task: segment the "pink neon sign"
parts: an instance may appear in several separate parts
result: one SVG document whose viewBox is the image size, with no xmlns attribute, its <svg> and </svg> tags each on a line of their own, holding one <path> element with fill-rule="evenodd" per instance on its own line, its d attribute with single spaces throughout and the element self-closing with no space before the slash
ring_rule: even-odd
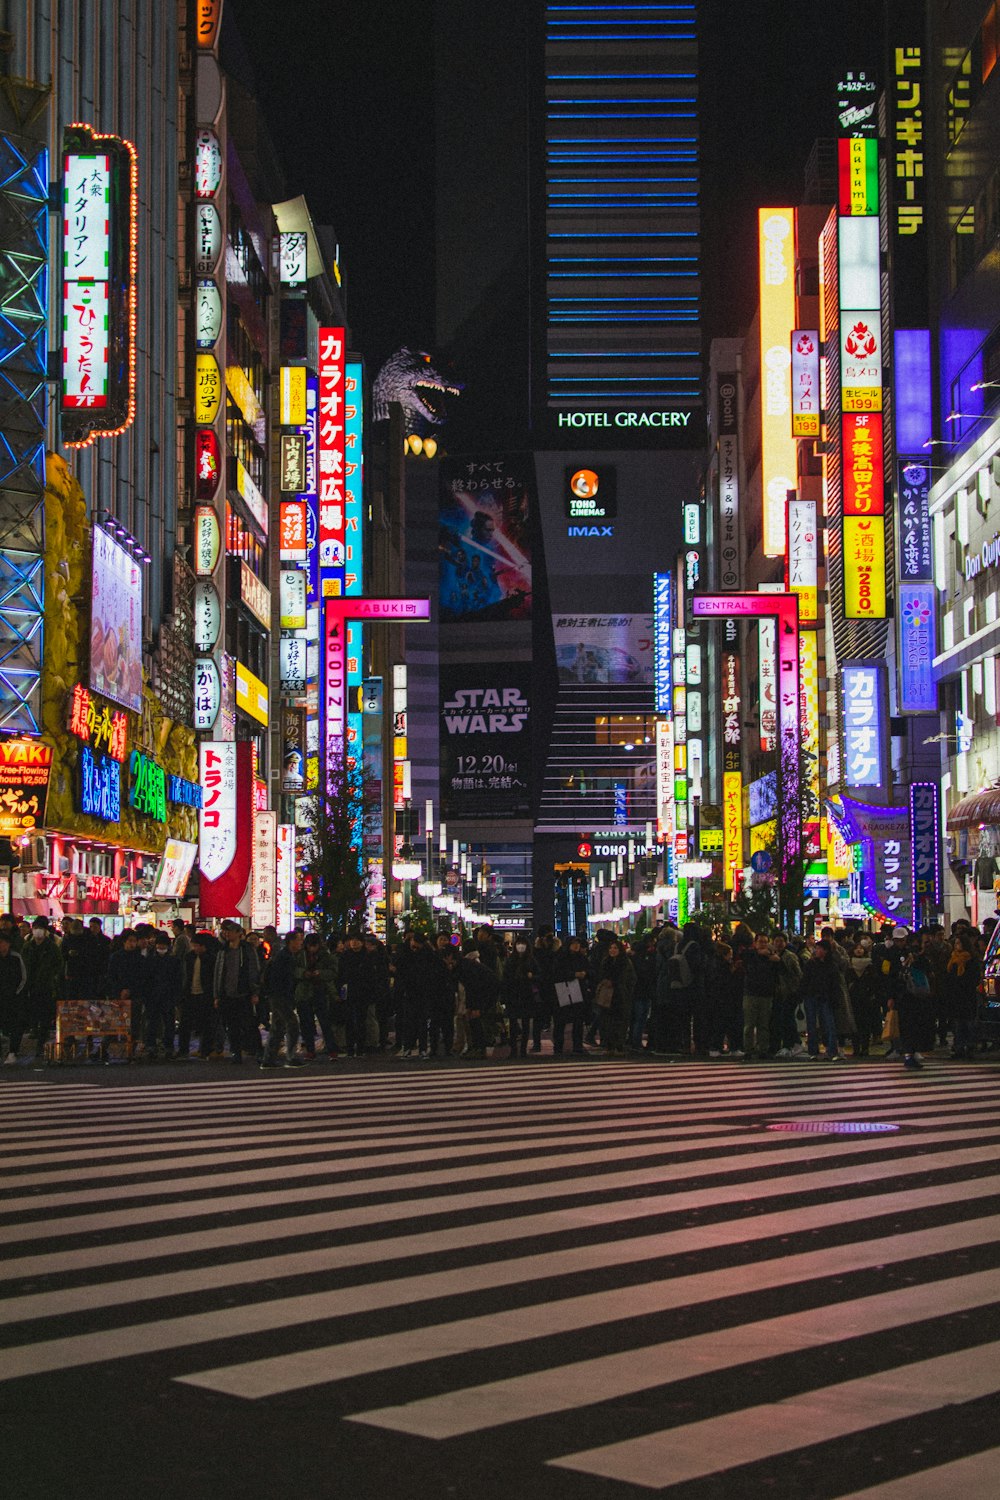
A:
<svg viewBox="0 0 1000 1500">
<path fill-rule="evenodd" d="M 366 620 L 397 621 L 401 623 L 427 621 L 430 617 L 430 601 L 426 599 L 398 597 L 386 598 L 329 597 L 324 600 L 324 723 L 328 764 L 343 757 L 346 738 L 347 708 L 347 625 L 349 621 Z"/>
<path fill-rule="evenodd" d="M 776 622 L 776 649 L 778 672 L 778 721 L 780 752 L 780 812 L 782 828 L 783 876 L 790 871 L 800 852 L 802 831 L 800 809 L 799 646 L 798 596 L 792 593 L 690 595 L 691 613 L 696 618 L 730 617 L 773 618 Z"/>
</svg>

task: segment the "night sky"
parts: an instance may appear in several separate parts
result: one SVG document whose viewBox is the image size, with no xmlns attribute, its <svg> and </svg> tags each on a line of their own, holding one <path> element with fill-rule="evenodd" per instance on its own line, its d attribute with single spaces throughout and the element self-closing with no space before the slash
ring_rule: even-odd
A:
<svg viewBox="0 0 1000 1500">
<path fill-rule="evenodd" d="M 341 239 L 354 341 L 374 365 L 403 342 L 434 348 L 434 6 L 388 0 L 365 4 L 343 0 L 294 0 L 278 8 L 269 0 L 226 0 L 244 38 L 261 106 L 288 171 L 288 193 L 305 192 L 316 221 L 333 223 Z M 706 331 L 714 336 L 738 333 L 751 314 L 756 262 L 756 209 L 759 204 L 800 201 L 805 161 L 815 136 L 834 134 L 836 80 L 846 67 L 877 66 L 881 50 L 878 0 L 838 0 L 824 10 L 781 0 L 705 0 L 701 8 L 701 118 Z M 475 27 L 479 0 L 468 0 L 469 26 Z M 474 83 L 462 86 L 474 104 Z"/>
</svg>

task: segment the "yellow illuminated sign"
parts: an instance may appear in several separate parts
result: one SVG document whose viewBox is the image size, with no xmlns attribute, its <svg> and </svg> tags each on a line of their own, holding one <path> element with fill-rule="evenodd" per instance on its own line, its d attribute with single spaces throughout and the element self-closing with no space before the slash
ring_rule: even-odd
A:
<svg viewBox="0 0 1000 1500">
<path fill-rule="evenodd" d="M 886 619 L 886 582 L 885 521 L 883 516 L 845 516 L 843 522 L 844 550 L 844 595 L 845 617 L 849 619 Z"/>
<path fill-rule="evenodd" d="M 735 872 L 743 867 L 743 780 L 741 772 L 725 772 L 723 778 L 723 883 L 726 890 L 735 890 Z"/>
<path fill-rule="evenodd" d="M 787 493 L 796 488 L 797 444 L 791 433 L 791 366 L 790 337 L 796 323 L 795 284 L 795 210 L 790 208 L 765 208 L 759 210 L 759 246 L 761 463 L 763 494 L 763 551 L 767 557 L 784 556 L 785 546 Z"/>
<path fill-rule="evenodd" d="M 196 357 L 195 372 L 195 422 L 200 425 L 211 425 L 217 417 L 221 403 L 222 387 L 221 373 L 215 356 L 210 353 L 198 353 Z"/>
<path fill-rule="evenodd" d="M 280 426 L 304 426 L 307 421 L 306 398 L 306 371 L 304 367 L 285 367 L 280 368 Z"/>
<path fill-rule="evenodd" d="M 256 434 L 264 420 L 264 411 L 251 384 L 241 366 L 228 365 L 226 369 L 226 385 L 247 424 Z"/>
<path fill-rule="evenodd" d="M 236 661 L 236 706 L 265 725 L 269 725 L 269 703 L 267 686 L 241 663 Z"/>
</svg>

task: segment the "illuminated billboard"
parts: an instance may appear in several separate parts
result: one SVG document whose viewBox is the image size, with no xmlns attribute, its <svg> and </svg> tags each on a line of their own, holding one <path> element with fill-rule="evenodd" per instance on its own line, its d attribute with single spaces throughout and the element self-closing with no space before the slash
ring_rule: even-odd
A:
<svg viewBox="0 0 1000 1500">
<path fill-rule="evenodd" d="M 345 360 L 345 329 L 341 327 L 323 327 L 319 329 L 318 348 L 317 473 L 317 537 L 321 592 L 336 596 L 343 593 L 346 540 L 345 505 L 345 460 L 346 456 L 344 403 L 346 371 Z"/>
<path fill-rule="evenodd" d="M 142 568 L 135 558 L 100 526 L 94 526 L 92 534 L 92 595 L 89 684 L 92 689 L 138 714 L 142 708 Z"/>
<path fill-rule="evenodd" d="M 654 597 L 654 664 L 655 708 L 656 714 L 669 714 L 672 710 L 672 640 L 673 618 L 672 595 L 672 575 L 666 571 L 653 575 Z"/>
<path fill-rule="evenodd" d="M 790 337 L 796 321 L 795 284 L 795 211 L 790 208 L 765 208 L 759 210 L 759 256 L 761 396 L 761 461 L 763 492 L 763 549 L 765 556 L 783 556 L 785 548 L 786 499 L 788 491 L 796 489 L 797 447 L 791 433 L 791 366 Z"/>
<path fill-rule="evenodd" d="M 70 447 L 87 447 L 97 436 L 116 436 L 134 420 L 138 190 L 135 147 L 124 138 L 102 134 L 81 123 L 65 129 L 63 162 L 62 361 L 60 404 L 63 443 Z"/>
<path fill-rule="evenodd" d="M 877 789 L 886 785 L 886 710 L 884 700 L 884 667 L 879 663 L 850 662 L 844 664 L 841 675 L 842 701 L 841 705 L 845 752 L 844 763 L 844 783 L 850 789 Z"/>
<path fill-rule="evenodd" d="M 791 351 L 792 437 L 797 438 L 820 437 L 821 402 L 820 397 L 820 343 L 818 330 L 795 329 L 791 336 Z"/>
<path fill-rule="evenodd" d="M 792 499 L 788 504 L 786 573 L 788 590 L 799 596 L 799 617 L 802 624 L 818 624 L 818 527 L 817 502 L 812 500 Z"/>
</svg>

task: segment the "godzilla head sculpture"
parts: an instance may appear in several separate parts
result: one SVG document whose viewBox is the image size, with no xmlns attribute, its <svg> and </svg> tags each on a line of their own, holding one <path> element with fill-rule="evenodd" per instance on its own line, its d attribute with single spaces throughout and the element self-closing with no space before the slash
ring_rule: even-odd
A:
<svg viewBox="0 0 1000 1500">
<path fill-rule="evenodd" d="M 443 425 L 446 419 L 446 402 L 448 398 L 460 395 L 465 385 L 448 380 L 435 369 L 429 353 L 404 347 L 391 356 L 377 374 L 373 389 L 373 421 L 388 420 L 390 403 L 397 402 L 403 407 L 406 436 L 415 435 L 424 436 Z"/>
</svg>

